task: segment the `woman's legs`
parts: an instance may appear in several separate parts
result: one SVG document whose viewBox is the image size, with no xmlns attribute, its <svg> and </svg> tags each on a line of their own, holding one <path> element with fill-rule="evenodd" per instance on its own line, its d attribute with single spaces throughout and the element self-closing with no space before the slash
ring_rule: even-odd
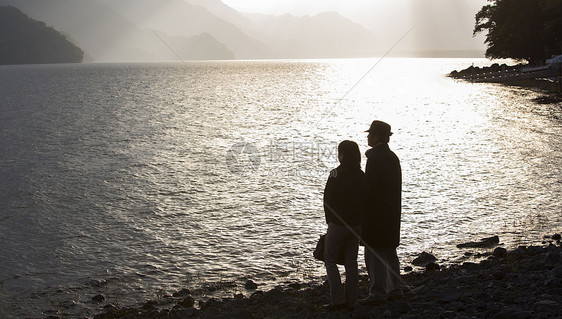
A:
<svg viewBox="0 0 562 319">
<path fill-rule="evenodd" d="M 352 232 L 345 226 L 331 223 L 328 227 L 325 242 L 325 262 L 330 288 L 331 305 L 339 305 L 347 303 L 350 306 L 354 306 L 357 298 L 358 282 L 358 267 L 357 263 L 358 247 L 358 240 Z M 343 249 L 345 258 L 346 280 L 345 288 L 341 281 L 340 274 L 336 263 L 338 256 Z M 360 228 L 358 226 L 353 227 L 354 233 L 359 233 Z"/>
<path fill-rule="evenodd" d="M 346 302 L 350 307 L 354 307 L 357 299 L 358 291 L 358 262 L 357 262 L 359 243 L 358 239 L 351 233 L 351 236 L 346 238 L 345 245 L 345 268 L 346 272 L 345 289 L 345 296 Z M 355 233 L 360 234 L 360 227 L 353 227 Z"/>
<path fill-rule="evenodd" d="M 343 247 L 342 237 L 343 233 L 340 227 L 341 225 L 330 223 L 328 229 L 325 240 L 325 250 L 324 254 L 325 258 L 325 263 L 330 289 L 330 295 L 331 305 L 339 305 L 345 303 L 344 288 L 341 279 L 338 267 L 336 263 L 337 257 L 340 251 Z"/>
</svg>

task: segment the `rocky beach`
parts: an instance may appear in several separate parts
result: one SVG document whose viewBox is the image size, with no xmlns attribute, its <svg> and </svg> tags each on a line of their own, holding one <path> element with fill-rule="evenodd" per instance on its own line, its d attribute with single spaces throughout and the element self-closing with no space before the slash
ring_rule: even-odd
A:
<svg viewBox="0 0 562 319">
<path fill-rule="evenodd" d="M 536 103 L 543 104 L 558 103 L 562 102 L 561 72 L 560 68 L 544 66 L 534 67 L 530 67 L 525 64 L 518 64 L 509 66 L 505 64 L 500 65 L 496 63 L 490 66 L 486 67 L 471 66 L 465 69 L 459 71 L 455 70 L 448 74 L 449 77 L 462 80 L 473 82 L 500 83 L 509 86 L 516 86 L 536 90 L 542 93 L 542 96 L 535 99 Z"/>
<path fill-rule="evenodd" d="M 327 283 L 313 282 L 306 283 L 298 282 L 278 286 L 271 290 L 261 291 L 258 284 L 249 279 L 244 288 L 249 292 L 249 298 L 241 294 L 221 299 L 215 298 L 196 300 L 188 289 L 169 293 L 156 300 L 146 301 L 137 307 L 120 308 L 108 303 L 104 307 L 104 311 L 93 318 L 99 319 L 122 318 L 407 318 L 493 318 L 504 319 L 543 318 L 558 318 L 562 312 L 562 250 L 560 234 L 545 236 L 543 242 L 509 250 L 503 248 L 496 236 L 468 243 L 465 247 L 477 250 L 466 251 L 467 261 L 445 267 L 436 263 L 437 258 L 429 253 L 422 253 L 413 261 L 401 261 L 406 273 L 402 275 L 404 297 L 376 306 L 358 306 L 352 310 L 326 311 L 321 307 L 329 302 L 329 288 Z M 368 286 L 368 277 L 363 274 L 360 278 L 360 293 L 363 298 Z M 106 300 L 102 294 L 92 299 L 102 305 Z"/>
</svg>

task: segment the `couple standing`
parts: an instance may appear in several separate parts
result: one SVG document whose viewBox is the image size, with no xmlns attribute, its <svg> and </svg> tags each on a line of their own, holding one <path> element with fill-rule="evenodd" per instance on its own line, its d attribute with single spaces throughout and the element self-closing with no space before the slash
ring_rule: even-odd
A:
<svg viewBox="0 0 562 319">
<path fill-rule="evenodd" d="M 330 289 L 330 304 L 327 309 L 332 310 L 353 308 L 356 303 L 368 305 L 382 304 L 389 298 L 401 298 L 399 261 L 396 252 L 399 241 L 401 210 L 401 169 L 398 157 L 389 149 L 388 142 L 392 134 L 390 125 L 381 121 L 373 121 L 368 131 L 368 144 L 371 148 L 366 153 L 367 161 L 364 173 L 361 169 L 361 155 L 358 145 L 351 141 L 343 141 L 338 146 L 338 157 L 340 165 L 330 173 L 324 192 L 324 208 L 328 230 L 326 235 L 324 256 Z M 367 298 L 358 300 L 358 269 L 357 258 L 360 239 L 365 248 L 365 261 L 369 277 L 369 293 Z M 346 275 L 346 283 L 342 285 L 337 263 L 344 263 Z"/>
</svg>

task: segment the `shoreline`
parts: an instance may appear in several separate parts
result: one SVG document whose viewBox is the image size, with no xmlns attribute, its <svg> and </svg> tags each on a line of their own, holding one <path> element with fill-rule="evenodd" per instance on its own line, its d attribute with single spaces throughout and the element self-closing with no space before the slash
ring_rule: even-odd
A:
<svg viewBox="0 0 562 319">
<path fill-rule="evenodd" d="M 519 64 L 514 66 L 500 65 L 496 63 L 491 66 L 485 67 L 477 67 L 471 66 L 460 71 L 454 70 L 446 76 L 460 80 L 479 83 L 499 83 L 506 86 L 512 86 L 539 91 L 543 96 L 534 99 L 533 101 L 539 104 L 545 104 L 558 103 L 562 102 L 562 94 L 561 81 L 562 74 L 560 70 L 552 69 L 544 67 L 533 68 L 523 64 Z"/>
<path fill-rule="evenodd" d="M 426 269 L 419 271 L 410 271 L 400 277 L 410 288 L 404 289 L 404 298 L 388 302 L 378 306 L 357 306 L 352 312 L 345 310 L 327 312 L 321 307 L 329 302 L 329 287 L 326 282 L 293 283 L 262 292 L 252 280 L 247 281 L 245 288 L 253 293 L 248 297 L 238 293 L 230 298 L 195 300 L 187 288 L 155 300 L 149 300 L 136 307 L 118 308 L 111 304 L 105 305 L 103 313 L 95 314 L 94 319 L 141 318 L 289 318 L 295 317 L 312 318 L 526 318 L 554 318 L 562 312 L 562 245 L 559 233 L 551 236 L 545 236 L 544 241 L 538 245 L 522 246 L 509 251 L 494 242 L 474 248 L 482 249 L 487 257 L 479 262 L 465 262 L 459 265 L 441 266 L 435 263 L 433 257 L 419 262 Z M 360 275 L 359 290 L 360 298 L 364 297 L 368 288 L 368 276 Z M 97 296 L 102 303 L 103 296 Z M 486 243 L 482 241 L 473 243 Z"/>
</svg>

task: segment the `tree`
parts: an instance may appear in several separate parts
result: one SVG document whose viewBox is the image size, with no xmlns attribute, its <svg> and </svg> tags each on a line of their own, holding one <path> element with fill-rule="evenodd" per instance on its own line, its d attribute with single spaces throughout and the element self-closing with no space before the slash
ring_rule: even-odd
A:
<svg viewBox="0 0 562 319">
<path fill-rule="evenodd" d="M 485 43 L 487 44 L 486 56 L 490 58 L 511 58 L 519 60 L 525 60 L 531 63 L 543 62 L 550 57 L 550 52 L 559 51 L 562 44 L 561 40 L 562 18 L 562 0 L 488 0 L 489 4 L 485 5 L 476 15 L 476 21 L 473 33 L 475 35 L 481 32 L 487 32 Z"/>
</svg>

